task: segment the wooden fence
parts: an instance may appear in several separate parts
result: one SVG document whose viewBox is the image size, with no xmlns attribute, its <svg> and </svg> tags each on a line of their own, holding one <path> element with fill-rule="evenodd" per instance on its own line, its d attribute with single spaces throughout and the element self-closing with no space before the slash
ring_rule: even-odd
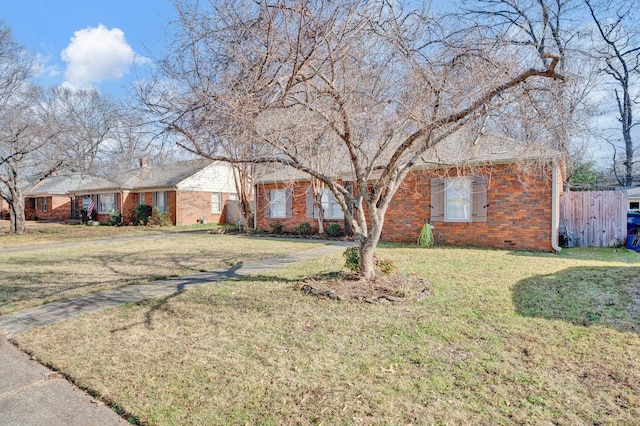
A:
<svg viewBox="0 0 640 426">
<path fill-rule="evenodd" d="M 587 192 L 564 192 L 560 198 L 560 244 L 569 247 L 609 247 L 625 243 L 627 236 L 627 200 L 625 191 L 591 191 Z"/>
</svg>

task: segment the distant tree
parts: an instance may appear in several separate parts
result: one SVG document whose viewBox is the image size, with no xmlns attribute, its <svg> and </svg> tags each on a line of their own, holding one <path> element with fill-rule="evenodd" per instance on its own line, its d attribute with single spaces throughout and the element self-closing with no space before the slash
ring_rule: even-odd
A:
<svg viewBox="0 0 640 426">
<path fill-rule="evenodd" d="M 30 84 L 30 79 L 34 76 L 36 69 L 32 59 L 22 46 L 14 40 L 10 29 L 0 25 L 0 196 L 8 202 L 10 217 L 10 233 L 23 233 L 25 229 L 24 195 L 30 188 L 29 184 L 45 178 L 55 171 L 60 165 L 55 158 L 48 156 L 51 150 L 50 145 L 54 136 L 51 119 L 43 108 L 44 94 L 42 89 Z"/>
<path fill-rule="evenodd" d="M 489 111 L 521 103 L 528 83 L 565 79 L 556 69 L 562 56 L 551 50 L 541 54 L 529 45 L 516 46 L 503 43 L 504 33 L 492 34 L 455 16 L 437 16 L 399 2 L 373 1 L 248 1 L 239 0 L 188 3 L 178 0 L 179 26 L 173 40 L 175 52 L 163 61 L 162 75 L 171 82 L 160 88 L 180 95 L 169 104 L 158 96 L 147 97 L 148 104 L 162 104 L 162 119 L 166 132 L 195 135 L 192 122 L 205 123 L 210 131 L 231 121 L 239 124 L 259 150 L 230 154 L 219 142 L 225 140 L 224 133 L 207 138 L 183 137 L 179 143 L 190 151 L 211 159 L 257 163 L 280 163 L 299 170 L 322 182 L 332 192 L 360 245 L 360 272 L 366 279 L 375 276 L 373 254 L 381 234 L 387 208 L 401 183 L 426 151 L 463 128 L 475 127 L 479 130 Z M 354 176 L 353 190 L 309 160 L 319 137 L 328 140 L 328 148 L 320 154 L 336 161 L 344 161 L 346 170 Z M 241 144 L 244 140 L 232 139 L 232 143 Z"/>
<path fill-rule="evenodd" d="M 568 182 L 571 190 L 594 190 L 598 189 L 598 180 L 601 174 L 596 168 L 594 162 L 590 161 L 575 161 L 570 167 L 568 175 Z"/>
<path fill-rule="evenodd" d="M 638 88 L 640 76 L 640 14 L 638 2 L 634 0 L 606 1 L 584 0 L 596 29 L 593 33 L 589 53 L 597 62 L 602 75 L 611 83 L 609 91 L 613 96 L 617 109 L 617 118 L 620 124 L 619 134 L 622 138 L 604 136 L 614 150 L 614 159 L 613 170 L 619 183 L 625 186 L 632 186 L 634 171 L 637 167 L 636 152 L 638 145 L 633 139 L 633 129 L 638 123 L 634 118 L 634 110 L 638 100 Z M 617 140 L 624 142 L 619 156 Z M 622 173 L 617 172 L 621 167 Z"/>
</svg>

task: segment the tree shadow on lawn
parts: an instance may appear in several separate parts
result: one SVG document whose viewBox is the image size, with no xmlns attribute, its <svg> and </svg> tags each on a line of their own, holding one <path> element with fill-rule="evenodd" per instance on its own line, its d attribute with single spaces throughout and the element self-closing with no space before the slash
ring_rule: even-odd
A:
<svg viewBox="0 0 640 426">
<path fill-rule="evenodd" d="M 558 253 L 543 252 L 520 250 L 510 251 L 509 254 L 513 256 L 524 257 L 549 258 L 571 259 L 591 261 L 610 262 L 620 262 L 630 264 L 640 264 L 640 254 L 625 248 L 606 248 L 584 247 L 566 248 Z"/>
<path fill-rule="evenodd" d="M 171 300 L 179 296 L 186 291 L 195 288 L 193 285 L 199 286 L 205 284 L 216 284 L 222 282 L 275 282 L 295 284 L 300 282 L 299 278 L 292 279 L 274 276 L 264 275 L 240 275 L 236 272 L 243 266 L 239 264 L 226 271 L 219 273 L 219 279 L 212 281 L 197 275 L 179 278 L 176 279 L 185 281 L 177 286 L 176 292 L 161 298 L 148 299 L 135 304 L 148 307 L 143 321 L 133 323 L 117 328 L 111 330 L 112 333 L 127 330 L 134 327 L 142 325 L 149 329 L 153 329 L 154 316 L 159 312 L 166 310 L 171 311 L 169 304 Z M 247 297 L 239 296 L 232 296 L 233 301 L 229 300 L 230 296 L 223 296 L 227 299 L 226 301 L 221 297 L 218 303 L 232 303 L 235 305 L 241 305 L 246 309 L 251 307 L 252 303 L 246 303 L 248 300 L 239 300 Z M 261 305 L 260 300 L 254 307 L 259 311 Z M 202 303 L 208 303 L 204 299 Z"/>
<path fill-rule="evenodd" d="M 516 311 L 523 316 L 550 319 L 556 319 L 582 326 L 601 325 L 625 332 L 640 334 L 640 267 L 573 267 L 551 274 L 535 276 L 521 281 L 514 286 L 512 296 Z"/>
</svg>

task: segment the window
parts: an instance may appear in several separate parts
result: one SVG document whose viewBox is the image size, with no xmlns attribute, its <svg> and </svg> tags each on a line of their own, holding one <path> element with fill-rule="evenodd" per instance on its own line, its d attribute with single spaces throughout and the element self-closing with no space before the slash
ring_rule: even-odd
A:
<svg viewBox="0 0 640 426">
<path fill-rule="evenodd" d="M 629 204 L 629 210 L 634 211 L 640 211 L 640 202 L 638 201 L 630 201 Z"/>
<path fill-rule="evenodd" d="M 98 213 L 109 213 L 117 210 L 116 205 L 116 194 L 98 194 Z"/>
<path fill-rule="evenodd" d="M 221 206 L 222 202 L 222 198 L 221 193 L 212 193 L 211 204 L 211 212 L 215 214 L 219 214 L 222 210 Z"/>
<path fill-rule="evenodd" d="M 488 184 L 486 176 L 475 176 L 473 177 L 441 178 L 435 178 L 431 179 L 430 220 L 433 222 L 487 222 L 487 216 L 489 205 L 487 197 L 487 192 Z"/>
<path fill-rule="evenodd" d="M 83 203 L 82 206 L 83 209 L 88 210 L 88 208 L 91 203 L 91 196 L 87 195 L 88 196 L 84 196 L 82 200 Z"/>
<path fill-rule="evenodd" d="M 237 194 L 233 193 L 230 193 L 228 197 L 228 200 L 231 201 L 237 201 Z"/>
<path fill-rule="evenodd" d="M 165 192 L 155 192 L 154 195 L 155 200 L 154 204 L 154 208 L 155 206 L 157 212 L 159 212 L 163 213 L 167 211 L 167 193 Z"/>
<path fill-rule="evenodd" d="M 471 221 L 471 178 L 451 178 L 445 179 L 445 221 L 449 221 L 454 222 L 458 221 L 462 222 L 467 221 Z"/>
<path fill-rule="evenodd" d="M 43 212 L 47 212 L 48 210 L 48 199 L 47 197 L 43 197 L 42 200 L 42 210 Z"/>
<path fill-rule="evenodd" d="M 145 195 L 144 193 L 140 193 L 139 196 L 139 204 L 145 204 Z"/>
<path fill-rule="evenodd" d="M 325 219 L 344 219 L 344 214 L 342 210 L 333 193 L 327 188 L 322 190 L 321 199 L 321 203 Z"/>
<path fill-rule="evenodd" d="M 286 218 L 287 197 L 286 190 L 270 190 L 270 218 Z"/>
</svg>

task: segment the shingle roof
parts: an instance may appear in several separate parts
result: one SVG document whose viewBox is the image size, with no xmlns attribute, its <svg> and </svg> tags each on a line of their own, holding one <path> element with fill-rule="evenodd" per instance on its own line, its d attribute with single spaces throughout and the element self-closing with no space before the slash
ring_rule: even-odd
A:
<svg viewBox="0 0 640 426">
<path fill-rule="evenodd" d="M 546 161 L 561 157 L 561 152 L 544 144 L 531 142 L 528 143 L 505 137 L 490 135 L 479 136 L 470 133 L 458 132 L 427 150 L 421 157 L 415 167 L 419 169 L 425 169 L 444 168 L 469 165 L 499 164 L 529 161 Z M 309 175 L 294 168 L 278 165 L 272 166 L 272 171 L 255 180 L 259 183 L 273 183 L 291 181 L 302 181 L 310 179 Z M 347 179 L 351 176 L 350 168 L 345 163 L 344 155 L 341 159 L 343 166 L 340 168 L 334 165 L 335 174 Z"/>
<path fill-rule="evenodd" d="M 114 178 L 114 180 L 120 183 L 121 187 L 128 189 L 163 187 L 173 187 L 203 169 L 212 164 L 211 160 L 202 159 L 172 163 L 156 166 L 147 166 L 126 172 Z"/>
<path fill-rule="evenodd" d="M 63 195 L 80 187 L 95 179 L 96 177 L 79 174 L 74 174 L 70 175 L 62 175 L 50 177 L 41 181 L 33 188 L 29 191 L 28 196 Z"/>
</svg>

